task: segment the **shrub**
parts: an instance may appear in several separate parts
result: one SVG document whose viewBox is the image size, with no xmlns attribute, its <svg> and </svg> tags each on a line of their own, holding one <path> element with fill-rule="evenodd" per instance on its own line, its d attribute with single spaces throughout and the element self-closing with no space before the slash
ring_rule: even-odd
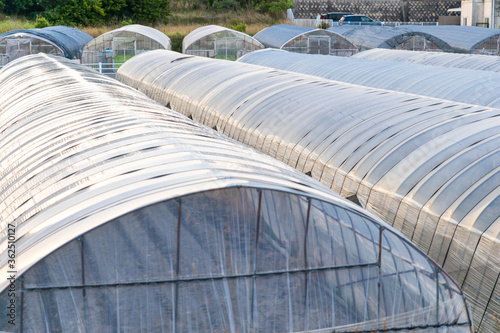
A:
<svg viewBox="0 0 500 333">
<path fill-rule="evenodd" d="M 41 17 L 37 19 L 35 23 L 35 28 L 42 28 L 49 27 L 50 25 L 48 21 L 43 17 Z"/>
<path fill-rule="evenodd" d="M 237 22 L 239 21 L 235 18 L 233 18 L 231 24 L 227 26 L 228 28 L 245 33 L 247 25 L 246 24 L 242 22 Z"/>
</svg>

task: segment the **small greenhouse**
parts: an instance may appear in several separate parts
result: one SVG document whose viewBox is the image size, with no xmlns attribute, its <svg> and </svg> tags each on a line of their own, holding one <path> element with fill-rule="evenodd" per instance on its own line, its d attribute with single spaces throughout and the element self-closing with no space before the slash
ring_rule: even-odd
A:
<svg viewBox="0 0 500 333">
<path fill-rule="evenodd" d="M 500 73 L 458 68 L 448 68 L 409 63 L 378 60 L 361 59 L 354 57 L 325 57 L 314 55 L 293 53 L 272 49 L 267 49 L 245 56 L 237 61 L 241 62 L 322 77 L 331 80 L 381 89 L 403 92 L 446 100 L 496 108 L 500 109 Z"/>
<path fill-rule="evenodd" d="M 313 54 L 333 55 L 340 56 L 350 56 L 357 53 L 359 49 L 354 43 L 347 38 L 335 32 L 328 30 L 304 27 L 281 24 L 266 28 L 257 33 L 254 37 L 267 48 L 271 48 L 280 49 L 291 52 Z"/>
<path fill-rule="evenodd" d="M 348 25 L 347 25 L 340 25 L 328 29 L 328 30 L 341 34 L 357 45 L 360 49 L 365 50 L 376 48 L 417 51 L 452 52 L 451 46 L 442 40 L 432 35 L 426 33 L 402 29 L 397 29 L 393 27 L 385 26 Z"/>
<path fill-rule="evenodd" d="M 476 328 L 483 333 L 499 333 L 495 317 L 500 311 L 500 213 L 498 209 L 500 197 L 500 109 L 496 109 L 344 83 L 297 73 L 237 62 L 226 62 L 197 57 L 192 57 L 169 51 L 155 51 L 135 58 L 120 68 L 117 78 L 121 81 L 199 122 L 281 161 L 322 182 L 344 197 L 358 203 L 403 233 L 446 270 L 463 289 L 469 300 Z M 441 328 L 424 327 L 421 332 L 439 332 Z M 265 51 L 258 51 L 246 56 L 251 57 Z M 447 332 L 456 332 L 456 327 Z"/>
<path fill-rule="evenodd" d="M 453 25 L 437 26 L 404 25 L 395 29 L 399 29 L 410 30 L 415 32 L 426 33 L 442 40 L 449 44 L 453 48 L 453 52 L 458 53 L 483 54 L 490 55 L 500 55 L 500 29 L 493 29 L 470 26 L 457 26 Z"/>
<path fill-rule="evenodd" d="M 19 332 L 299 332 L 318 330 L 353 332 L 405 329 L 414 332 L 436 328 L 436 332 L 471 332 L 471 323 L 463 293 L 445 272 L 397 231 L 350 202 L 337 196 L 320 183 L 274 159 L 226 137 L 154 102 L 141 93 L 99 73 L 66 60 L 44 55 L 35 55 L 23 62 L 14 62 L 0 72 L 0 94 L 8 97 L 2 107 L 0 155 L 3 159 L 0 180 L 1 205 L 0 268 L 2 276 L 16 277 L 0 281 L 0 305 L 5 309 L 15 303 L 15 326 L 0 320 L 0 330 Z M 15 260 L 8 256 L 12 243 L 16 248 Z"/>
<path fill-rule="evenodd" d="M 54 26 L 40 29 L 27 29 L 15 30 L 0 34 L 0 68 L 10 62 L 16 59 L 27 55 L 41 53 L 51 54 L 65 57 L 71 59 L 80 59 L 81 51 L 84 45 L 94 38 L 81 30 L 64 26 Z"/>
<path fill-rule="evenodd" d="M 183 53 L 205 57 L 230 60 L 234 60 L 248 53 L 265 48 L 262 44 L 254 38 L 244 33 L 227 28 L 215 25 L 210 25 L 195 29 L 184 38 L 183 43 Z"/>
<path fill-rule="evenodd" d="M 171 50 L 171 41 L 164 33 L 153 28 L 136 24 L 131 25 L 127 25 L 101 35 L 88 43 L 83 47 L 81 63 L 86 66 L 91 67 L 103 73 L 114 76 L 118 67 L 132 57 L 145 51 L 160 49 Z"/>
<path fill-rule="evenodd" d="M 358 53 L 353 58 L 385 61 L 402 62 L 442 67 L 459 68 L 496 72 L 500 72 L 500 57 L 496 57 L 487 55 L 473 54 L 445 53 L 438 53 L 401 51 L 378 49 L 373 49 L 368 51 Z"/>
</svg>

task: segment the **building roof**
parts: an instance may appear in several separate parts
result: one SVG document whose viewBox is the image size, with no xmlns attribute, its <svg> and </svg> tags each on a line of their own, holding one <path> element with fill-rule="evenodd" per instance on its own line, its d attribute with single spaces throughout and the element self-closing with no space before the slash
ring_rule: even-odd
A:
<svg viewBox="0 0 500 333">
<path fill-rule="evenodd" d="M 500 58 L 495 56 L 475 54 L 446 53 L 436 52 L 409 51 L 397 50 L 373 49 L 351 56 L 355 58 L 386 61 L 403 62 L 441 67 L 460 68 L 496 72 L 500 72 Z"/>
<path fill-rule="evenodd" d="M 492 29 L 469 26 L 457 26 L 453 25 L 437 26 L 404 25 L 403 25 L 395 29 L 403 29 L 432 35 L 444 41 L 450 45 L 456 53 L 471 53 L 481 44 L 493 37 L 500 36 L 500 29 Z"/>
<path fill-rule="evenodd" d="M 234 36 L 246 37 L 253 40 L 253 42 L 259 45 L 263 48 L 265 47 L 257 40 L 251 36 L 247 34 L 231 29 L 224 27 L 216 25 L 207 25 L 209 26 L 204 26 L 196 29 L 192 31 L 184 37 L 183 42 L 183 52 L 185 52 L 190 45 L 194 43 L 198 40 L 206 36 L 217 33 L 222 32 L 226 32 L 236 35 Z"/>
<path fill-rule="evenodd" d="M 409 29 L 397 28 L 387 26 L 345 25 L 341 25 L 327 29 L 345 36 L 361 48 L 366 49 L 378 48 L 393 49 L 403 42 L 407 38 L 414 36 L 422 36 L 433 43 L 445 52 L 452 52 L 452 48 L 448 43 L 433 35 L 425 32 L 413 31 Z"/>
<path fill-rule="evenodd" d="M 75 58 L 79 58 L 80 52 L 84 45 L 93 40 L 93 37 L 82 31 L 74 28 L 63 26 L 55 26 L 39 29 L 25 29 L 15 30 L 0 34 L 0 39 L 15 35 L 27 34 L 44 38 L 52 42 L 60 48 L 65 53 L 65 57 L 72 59 Z"/>
<path fill-rule="evenodd" d="M 170 50 L 171 48 L 171 41 L 169 37 L 162 32 L 156 29 L 147 26 L 136 24 L 127 25 L 111 31 L 105 33 L 97 37 L 96 40 L 106 35 L 110 34 L 114 35 L 118 34 L 122 32 L 128 32 L 143 35 L 157 42 L 164 48 Z"/>
</svg>

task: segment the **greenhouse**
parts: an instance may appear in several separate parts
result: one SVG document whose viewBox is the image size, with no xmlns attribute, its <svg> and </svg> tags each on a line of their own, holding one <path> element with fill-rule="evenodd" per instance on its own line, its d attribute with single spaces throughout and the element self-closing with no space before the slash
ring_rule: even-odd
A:
<svg viewBox="0 0 500 333">
<path fill-rule="evenodd" d="M 4 66 L 11 61 L 27 55 L 41 53 L 51 54 L 65 57 L 71 59 L 80 59 L 81 51 L 84 45 L 93 39 L 91 36 L 84 32 L 74 28 L 63 26 L 55 26 L 39 29 L 27 29 L 15 30 L 0 34 L 0 68 Z"/>
<path fill-rule="evenodd" d="M 189 57 L 170 51 L 154 51 L 127 62 L 116 74 L 119 80 L 201 123 L 280 160 L 322 182 L 346 198 L 358 203 L 401 231 L 448 272 L 458 282 L 470 300 L 475 326 L 480 332 L 497 333 L 495 314 L 500 313 L 500 261 L 497 255 L 500 249 L 500 220 L 497 207 L 500 196 L 499 164 L 500 154 L 500 110 L 408 94 L 353 85 L 254 65 L 220 61 L 198 57 Z"/>
<path fill-rule="evenodd" d="M 280 49 L 291 52 L 313 54 L 318 54 L 344 56 L 351 56 L 359 51 L 358 47 L 348 39 L 335 32 L 328 30 L 304 27 L 281 24 L 265 28 L 253 36 L 267 48 L 273 48 Z"/>
<path fill-rule="evenodd" d="M 397 29 L 393 27 L 385 26 L 344 25 L 340 25 L 327 29 L 344 36 L 354 43 L 362 50 L 367 50 L 376 48 L 419 51 L 452 52 L 451 46 L 442 40 L 432 35 L 423 32 L 419 32 L 402 29 Z"/>
<path fill-rule="evenodd" d="M 254 38 L 244 33 L 227 28 L 215 25 L 210 25 L 196 29 L 187 35 L 183 41 L 183 53 L 187 54 L 220 59 L 235 60 L 244 55 L 253 51 L 265 48 L 261 43 Z"/>
<path fill-rule="evenodd" d="M 127 60 L 136 55 L 147 51 L 159 49 L 171 50 L 171 40 L 162 32 L 153 28 L 136 24 L 131 25 L 127 25 L 101 35 L 88 43 L 83 47 L 81 64 L 95 69 L 102 73 L 114 76 L 117 68 Z"/>
<path fill-rule="evenodd" d="M 267 49 L 247 55 L 239 60 L 241 62 L 322 77 L 327 79 L 370 87 L 403 92 L 458 102 L 500 108 L 500 73 L 473 70 L 457 68 L 447 68 L 400 62 L 395 62 L 353 58 L 354 57 L 325 57 L 317 55 L 298 54 L 276 50 Z"/>
<path fill-rule="evenodd" d="M 361 52 L 355 55 L 354 58 L 359 58 L 371 60 L 375 60 L 399 62 L 406 62 L 410 63 L 442 67 L 459 68 L 496 72 L 500 72 L 500 58 L 487 55 L 448 53 L 437 53 L 387 50 L 379 49 L 372 49 L 372 50 Z"/>
<path fill-rule="evenodd" d="M 296 332 L 325 329 L 343 332 L 408 329 L 412 331 L 471 332 L 471 323 L 463 293 L 445 272 L 396 230 L 348 201 L 337 196 L 322 184 L 274 159 L 249 148 L 156 103 L 137 91 L 92 70 L 56 57 L 37 55 L 10 64 L 0 72 L 0 94 L 6 98 L 2 108 L 0 156 L 2 160 L 0 183 L 2 229 L 0 267 L 4 279 L 0 283 L 0 302 L 4 309 L 14 309 L 15 326 L 2 320 L 0 330 L 20 332 L 206 332 Z"/>
<path fill-rule="evenodd" d="M 404 25 L 397 28 L 432 35 L 448 43 L 453 48 L 453 52 L 458 53 L 482 54 L 491 55 L 500 55 L 500 29 L 493 29 L 470 26 L 457 26 L 453 25 L 437 26 Z"/>
</svg>

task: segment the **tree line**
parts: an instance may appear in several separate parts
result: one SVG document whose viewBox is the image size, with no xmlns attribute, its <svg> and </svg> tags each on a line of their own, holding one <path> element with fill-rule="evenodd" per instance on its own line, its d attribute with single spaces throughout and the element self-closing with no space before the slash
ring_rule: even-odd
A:
<svg viewBox="0 0 500 333">
<path fill-rule="evenodd" d="M 32 19 L 44 17 L 53 25 L 59 24 L 66 25 L 92 25 L 109 22 L 124 21 L 139 23 L 167 23 L 170 13 L 169 4 L 170 0 L 0 0 L 0 13 L 28 17 Z M 203 7 L 209 10 L 218 11 L 236 10 L 248 8 L 274 15 L 278 15 L 293 5 L 293 0 L 194 0 L 193 7 Z"/>
</svg>

